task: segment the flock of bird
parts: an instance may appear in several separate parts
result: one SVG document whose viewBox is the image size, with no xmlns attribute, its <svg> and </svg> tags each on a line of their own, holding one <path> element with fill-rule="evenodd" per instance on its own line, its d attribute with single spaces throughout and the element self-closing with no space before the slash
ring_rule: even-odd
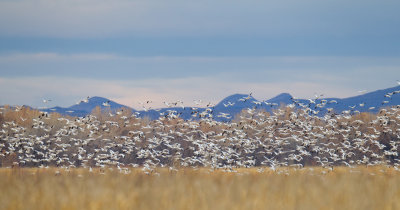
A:
<svg viewBox="0 0 400 210">
<path fill-rule="evenodd" d="M 297 101 L 293 98 L 293 103 L 285 106 L 277 107 L 271 112 L 255 108 L 246 108 L 235 118 L 224 113 L 213 113 L 220 117 L 233 118 L 228 122 L 217 121 L 212 119 L 213 107 L 207 108 L 198 120 L 184 120 L 179 118 L 173 110 L 162 115 L 156 121 L 141 117 L 127 109 L 122 109 L 112 113 L 95 113 L 82 117 L 62 116 L 56 113 L 47 113 L 27 108 L 18 108 L 2 107 L 0 111 L 0 166 L 39 167 L 83 167 L 87 168 L 98 167 L 116 167 L 125 172 L 131 167 L 140 167 L 148 174 L 158 167 L 167 167 L 171 170 L 182 167 L 204 167 L 233 171 L 237 168 L 246 167 L 269 167 L 274 170 L 279 167 L 290 167 L 301 168 L 305 166 L 319 166 L 330 168 L 337 166 L 376 165 L 387 165 L 400 171 L 400 105 L 381 109 L 378 114 L 360 113 L 345 111 L 339 114 L 330 109 L 324 116 L 315 115 L 308 104 L 295 105 Z M 326 104 L 323 100 L 317 107 L 322 110 Z M 233 106 L 236 101 L 231 101 L 224 106 Z M 109 101 L 105 101 L 102 106 L 109 106 Z M 238 100 L 248 100 L 250 96 Z M 316 103 L 311 98 L 309 104 Z M 81 101 L 87 103 L 88 98 Z"/>
</svg>

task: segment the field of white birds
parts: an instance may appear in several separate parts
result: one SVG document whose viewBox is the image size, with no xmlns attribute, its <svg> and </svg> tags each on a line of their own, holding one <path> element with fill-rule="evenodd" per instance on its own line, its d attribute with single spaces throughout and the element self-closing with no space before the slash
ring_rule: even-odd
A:
<svg viewBox="0 0 400 210">
<path fill-rule="evenodd" d="M 360 113 L 353 110 L 336 113 L 330 110 L 323 116 L 313 114 L 308 107 L 297 108 L 292 104 L 282 105 L 271 112 L 256 108 L 247 108 L 228 122 L 220 122 L 206 116 L 197 120 L 185 120 L 178 118 L 174 114 L 161 116 L 157 121 L 139 117 L 127 109 L 121 109 L 112 114 L 98 107 L 91 114 L 84 117 L 63 116 L 56 113 L 47 113 L 25 107 L 2 106 L 0 117 L 0 187 L 0 209 L 263 209 L 267 207 L 274 209 L 360 209 L 400 209 L 400 158 L 400 106 L 382 108 L 378 113 Z"/>
<path fill-rule="evenodd" d="M 245 109 L 230 122 L 219 122 L 206 117 L 196 121 L 188 121 L 167 115 L 155 120 L 137 117 L 127 109 L 122 109 L 112 116 L 97 107 L 92 114 L 85 117 L 76 117 L 62 116 L 56 113 L 49 114 L 25 107 L 16 109 L 5 106 L 1 111 L 0 120 L 0 167 L 81 167 L 85 168 L 96 167 L 115 167 L 122 170 L 127 167 L 142 168 L 145 173 L 152 173 L 154 168 L 204 167 L 233 171 L 237 168 L 262 167 L 295 167 L 314 166 L 329 167 L 344 166 L 353 167 L 359 165 L 367 166 L 388 165 L 398 169 L 400 162 L 399 156 L 400 148 L 400 106 L 381 109 L 377 114 L 365 113 L 350 114 L 346 112 L 321 116 L 314 115 L 302 109 L 295 109 L 290 105 L 283 105 L 271 112 L 255 109 Z"/>
</svg>

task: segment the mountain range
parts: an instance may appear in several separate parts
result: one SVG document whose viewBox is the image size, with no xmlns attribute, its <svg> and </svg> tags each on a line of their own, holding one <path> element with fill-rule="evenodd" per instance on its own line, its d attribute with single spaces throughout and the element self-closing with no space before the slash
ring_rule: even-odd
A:
<svg viewBox="0 0 400 210">
<path fill-rule="evenodd" d="M 103 110 L 107 109 L 115 112 L 122 108 L 126 108 L 130 109 L 136 114 L 141 117 L 147 116 L 151 119 L 157 119 L 161 116 L 166 115 L 171 115 L 178 116 L 184 119 L 197 119 L 200 117 L 211 117 L 216 120 L 221 121 L 228 121 L 244 109 L 251 108 L 265 109 L 266 111 L 270 111 L 279 106 L 286 104 L 294 104 L 296 107 L 309 109 L 311 114 L 319 115 L 321 116 L 327 113 L 329 108 L 333 113 L 341 113 L 346 110 L 351 113 L 354 112 L 370 112 L 375 113 L 384 107 L 400 105 L 400 86 L 379 90 L 348 98 L 326 98 L 298 99 L 293 98 L 289 93 L 283 93 L 267 100 L 257 100 L 252 95 L 246 94 L 235 94 L 227 97 L 214 106 L 204 107 L 185 107 L 179 104 L 173 104 L 175 106 L 158 109 L 143 110 L 139 111 L 118 103 L 112 101 L 106 98 L 98 97 L 94 97 L 88 98 L 87 102 L 82 102 L 66 108 L 60 107 L 56 107 L 40 110 L 48 112 L 57 112 L 64 115 L 77 116 L 84 116 L 91 113 L 92 110 L 98 106 Z M 102 105 L 106 102 L 107 106 Z"/>
</svg>

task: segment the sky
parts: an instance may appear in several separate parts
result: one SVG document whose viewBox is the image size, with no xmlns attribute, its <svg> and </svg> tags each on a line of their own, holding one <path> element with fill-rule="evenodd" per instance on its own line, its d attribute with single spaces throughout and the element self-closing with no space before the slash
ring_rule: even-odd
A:
<svg viewBox="0 0 400 210">
<path fill-rule="evenodd" d="M 149 100 L 153 101 L 153 107 L 162 107 L 164 101 L 171 102 L 181 99 L 187 106 L 194 105 L 194 100 L 216 103 L 229 95 L 237 93 L 252 93 L 256 99 L 264 100 L 285 92 L 299 98 L 309 98 L 319 93 L 327 97 L 347 97 L 357 95 L 362 91 L 370 91 L 396 86 L 400 75 L 400 0 L 349 0 L 303 0 L 262 1 L 256 0 L 212 0 L 194 1 L 172 0 L 168 1 L 142 0 L 0 0 L 0 104 L 29 105 L 34 107 L 69 106 L 88 96 L 101 96 L 140 110 L 140 103 Z M 49 103 L 44 104 L 42 99 L 52 99 Z"/>
</svg>

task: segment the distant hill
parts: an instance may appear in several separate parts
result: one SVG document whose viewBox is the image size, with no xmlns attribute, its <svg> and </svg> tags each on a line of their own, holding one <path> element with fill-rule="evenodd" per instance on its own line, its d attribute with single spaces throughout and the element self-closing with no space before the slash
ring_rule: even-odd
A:
<svg viewBox="0 0 400 210">
<path fill-rule="evenodd" d="M 129 107 L 117 103 L 108 99 L 96 96 L 94 97 L 89 98 L 87 103 L 81 101 L 81 102 L 77 104 L 70 107 L 68 108 L 74 110 L 78 110 L 90 112 L 96 107 L 99 106 L 103 108 L 109 107 L 112 111 L 113 110 L 119 109 L 125 107 L 125 108 L 129 108 Z M 103 103 L 107 103 L 110 105 L 108 106 L 104 106 Z"/>
<path fill-rule="evenodd" d="M 326 98 L 316 99 L 314 103 L 310 103 L 310 100 L 301 99 L 297 100 L 300 103 L 307 104 L 313 109 L 320 111 L 320 114 L 324 114 L 327 112 L 327 108 L 332 108 L 336 113 L 340 113 L 347 110 L 353 112 L 355 111 L 376 113 L 382 108 L 391 106 L 400 105 L 400 85 L 395 87 L 389 88 L 381 90 L 378 90 L 364 94 L 352 97 L 340 99 L 341 98 Z M 315 106 L 324 102 L 324 99 L 328 103 L 321 109 Z"/>
<path fill-rule="evenodd" d="M 87 102 L 82 101 L 77 104 L 71 106 L 67 108 L 57 107 L 50 108 L 46 109 L 42 109 L 42 111 L 51 112 L 56 112 L 64 115 L 79 116 L 84 116 L 91 113 L 93 109 L 97 107 L 98 106 L 102 108 L 103 109 L 109 109 L 113 111 L 120 109 L 124 107 L 130 109 L 135 110 L 127 106 L 119 104 L 106 98 L 94 96 L 96 97 L 93 97 L 89 98 Z M 102 105 L 105 103 L 107 106 Z"/>
<path fill-rule="evenodd" d="M 377 112 L 381 108 L 391 106 L 400 105 L 400 86 L 379 90 L 356 96 L 347 98 L 324 98 L 302 99 L 295 99 L 288 93 L 283 93 L 267 100 L 257 100 L 252 95 L 244 94 L 235 94 L 225 98 L 213 107 L 200 108 L 196 107 L 172 107 L 157 109 L 153 109 L 146 111 L 137 111 L 127 106 L 119 104 L 106 98 L 98 97 L 89 98 L 87 103 L 81 102 L 68 108 L 56 107 L 41 110 L 49 112 L 56 112 L 73 116 L 84 116 L 88 114 L 98 105 L 103 109 L 109 109 L 114 111 L 123 107 L 131 109 L 137 114 L 142 117 L 146 116 L 152 119 L 157 119 L 161 116 L 171 114 L 184 119 L 198 119 L 201 114 L 209 113 L 205 116 L 212 117 L 216 120 L 223 121 L 227 121 L 231 119 L 245 108 L 251 108 L 264 109 L 268 112 L 282 104 L 295 104 L 298 108 L 302 107 L 309 108 L 314 111 L 316 115 L 322 115 L 327 113 L 327 108 L 332 108 L 336 113 L 340 113 L 346 110 L 353 112 L 357 111 L 364 112 Z M 109 106 L 104 106 L 103 103 L 109 104 Z M 321 109 L 321 104 L 325 104 L 322 108 Z"/>
</svg>

